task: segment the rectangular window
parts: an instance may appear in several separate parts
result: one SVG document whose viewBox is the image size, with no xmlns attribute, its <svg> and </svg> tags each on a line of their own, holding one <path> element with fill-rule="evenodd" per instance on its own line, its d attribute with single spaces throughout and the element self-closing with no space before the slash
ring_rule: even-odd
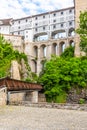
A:
<svg viewBox="0 0 87 130">
<path fill-rule="evenodd" d="M 56 25 L 54 25 L 53 28 L 54 30 L 56 27 Z"/>
<path fill-rule="evenodd" d="M 37 32 L 38 30 L 36 27 L 35 31 Z"/>
<path fill-rule="evenodd" d="M 56 16 L 56 13 L 54 13 L 53 16 Z"/>
<path fill-rule="evenodd" d="M 45 27 L 43 27 L 43 30 L 45 30 Z"/>
<path fill-rule="evenodd" d="M 53 20 L 54 24 L 56 21 L 57 20 Z"/>
<path fill-rule="evenodd" d="M 61 24 L 61 27 L 63 27 L 63 24 Z"/>
<path fill-rule="evenodd" d="M 37 24 L 39 23 L 35 23 L 35 26 L 39 25 Z"/>
<path fill-rule="evenodd" d="M 35 17 L 35 21 L 36 20 L 39 18 Z"/>
<path fill-rule="evenodd" d="M 72 13 L 72 10 L 70 8 L 69 13 Z"/>
<path fill-rule="evenodd" d="M 63 12 L 61 12 L 61 15 L 63 15 Z"/>
<path fill-rule="evenodd" d="M 72 22 L 69 22 L 70 27 L 72 24 Z"/>
<path fill-rule="evenodd" d="M 21 32 L 18 32 L 18 36 L 20 33 Z"/>
<path fill-rule="evenodd" d="M 45 18 L 45 15 L 42 17 Z"/>
</svg>

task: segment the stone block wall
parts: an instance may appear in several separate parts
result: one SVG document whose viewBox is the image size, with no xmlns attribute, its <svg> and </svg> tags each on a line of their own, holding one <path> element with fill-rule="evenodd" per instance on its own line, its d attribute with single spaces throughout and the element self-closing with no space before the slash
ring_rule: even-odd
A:
<svg viewBox="0 0 87 130">
<path fill-rule="evenodd" d="M 6 105 L 7 103 L 7 89 L 5 88 L 1 88 L 0 91 L 0 107 L 2 105 Z"/>
<path fill-rule="evenodd" d="M 12 93 L 8 92 L 8 102 L 11 102 L 9 103 L 14 102 L 18 102 L 26 100 L 25 99 L 25 93 L 23 92 L 18 93 L 16 92 L 17 93 Z"/>
</svg>

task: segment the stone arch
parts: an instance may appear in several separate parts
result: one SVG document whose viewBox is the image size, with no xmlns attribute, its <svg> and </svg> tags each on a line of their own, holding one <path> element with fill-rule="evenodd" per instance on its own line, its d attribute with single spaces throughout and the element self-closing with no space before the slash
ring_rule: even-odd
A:
<svg viewBox="0 0 87 130">
<path fill-rule="evenodd" d="M 57 31 L 53 31 L 51 35 L 51 36 L 53 39 L 64 38 L 66 37 L 66 30 L 55 30 Z"/>
<path fill-rule="evenodd" d="M 41 62 L 41 69 L 42 71 L 45 65 L 46 60 L 41 60 L 40 64 Z"/>
<path fill-rule="evenodd" d="M 75 34 L 75 29 L 74 28 L 70 28 L 68 32 L 68 36 L 74 36 Z"/>
<path fill-rule="evenodd" d="M 59 55 L 60 55 L 64 52 L 65 46 L 65 42 L 63 41 L 59 43 Z"/>
<path fill-rule="evenodd" d="M 69 43 L 69 45 L 73 47 L 74 45 L 75 47 L 75 44 L 73 40 L 70 40 Z"/>
<path fill-rule="evenodd" d="M 31 68 L 32 72 L 37 73 L 37 62 L 35 60 L 31 60 Z"/>
<path fill-rule="evenodd" d="M 39 47 L 35 46 L 33 48 L 33 54 L 36 59 L 38 56 L 38 48 Z"/>
<path fill-rule="evenodd" d="M 44 41 L 48 40 L 48 34 L 45 32 L 41 33 L 38 33 L 34 35 L 33 40 L 34 41 Z"/>
<path fill-rule="evenodd" d="M 58 49 L 57 43 L 53 43 L 52 46 L 52 54 L 57 55 L 57 47 Z"/>
<path fill-rule="evenodd" d="M 41 58 L 46 57 L 47 53 L 46 55 L 47 51 L 47 49 L 46 44 L 45 46 L 44 44 L 40 46 L 40 56 Z"/>
</svg>

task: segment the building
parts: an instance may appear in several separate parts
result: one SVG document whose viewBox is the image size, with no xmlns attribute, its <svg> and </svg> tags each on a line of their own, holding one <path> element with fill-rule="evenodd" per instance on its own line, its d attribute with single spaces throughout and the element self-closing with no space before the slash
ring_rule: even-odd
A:
<svg viewBox="0 0 87 130">
<path fill-rule="evenodd" d="M 44 61 L 47 59 L 50 59 L 52 54 L 58 55 L 58 56 L 63 52 L 66 47 L 71 46 L 69 45 L 75 46 L 75 55 L 78 56 L 80 55 L 79 42 L 79 37 L 76 33 L 75 35 L 75 30 L 78 26 L 79 17 L 80 11 L 85 11 L 83 10 L 87 9 L 87 0 L 83 0 L 85 1 L 83 3 L 82 0 L 74 0 L 74 6 L 72 7 L 67 8 L 59 10 L 48 12 L 41 14 L 31 16 L 23 18 L 17 19 L 11 19 L 10 31 L 10 35 L 17 36 L 22 36 L 22 38 L 24 41 L 24 46 L 23 50 L 28 57 L 29 63 L 31 67 L 31 70 L 36 73 L 39 74 L 42 69 L 44 65 Z"/>
<path fill-rule="evenodd" d="M 8 18 L 10 19 L 0 19 L 0 33 L 3 34 L 10 34 L 10 30 L 12 23 L 12 18 Z"/>
</svg>

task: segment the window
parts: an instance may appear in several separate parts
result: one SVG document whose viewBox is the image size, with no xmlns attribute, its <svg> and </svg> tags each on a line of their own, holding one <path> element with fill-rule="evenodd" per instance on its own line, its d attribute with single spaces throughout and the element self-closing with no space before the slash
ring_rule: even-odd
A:
<svg viewBox="0 0 87 130">
<path fill-rule="evenodd" d="M 26 18 L 26 23 L 28 21 Z"/>
<path fill-rule="evenodd" d="M 72 22 L 69 22 L 70 27 L 72 24 Z"/>
<path fill-rule="evenodd" d="M 42 17 L 45 18 L 45 15 Z"/>
<path fill-rule="evenodd" d="M 28 35 L 26 35 L 26 38 L 28 38 Z"/>
<path fill-rule="evenodd" d="M 72 13 L 72 10 L 70 8 L 69 13 Z"/>
<path fill-rule="evenodd" d="M 35 21 L 36 20 L 39 18 L 35 17 Z"/>
<path fill-rule="evenodd" d="M 63 27 L 63 24 L 61 24 L 61 27 Z"/>
<path fill-rule="evenodd" d="M 45 27 L 43 27 L 43 30 L 45 30 Z"/>
<path fill-rule="evenodd" d="M 61 15 L 63 15 L 63 12 L 61 12 Z"/>
<path fill-rule="evenodd" d="M 54 13 L 53 16 L 56 16 L 56 13 Z"/>
<path fill-rule="evenodd" d="M 21 32 L 18 32 L 18 36 L 20 33 Z"/>
<path fill-rule="evenodd" d="M 56 27 L 56 25 L 54 25 L 53 28 L 54 30 Z"/>
<path fill-rule="evenodd" d="M 28 31 L 25 32 L 28 33 Z"/>
<path fill-rule="evenodd" d="M 35 23 L 35 26 L 39 25 L 37 24 L 39 23 Z"/>
<path fill-rule="evenodd" d="M 53 20 L 54 24 L 56 21 L 57 20 Z"/>
<path fill-rule="evenodd" d="M 36 27 L 35 31 L 37 32 L 38 30 Z"/>
<path fill-rule="evenodd" d="M 17 28 L 20 29 L 20 26 Z"/>
</svg>

